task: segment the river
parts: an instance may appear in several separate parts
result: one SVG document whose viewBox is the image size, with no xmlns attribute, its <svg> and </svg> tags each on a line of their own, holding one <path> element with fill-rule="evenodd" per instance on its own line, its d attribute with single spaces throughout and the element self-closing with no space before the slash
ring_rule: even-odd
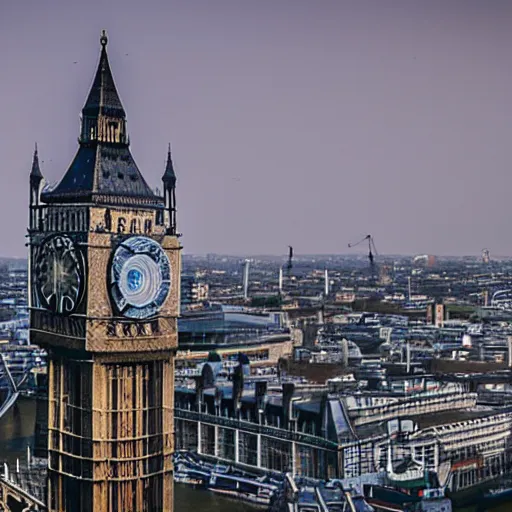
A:
<svg viewBox="0 0 512 512">
<path fill-rule="evenodd" d="M 8 461 L 13 469 L 17 458 L 25 460 L 28 446 L 34 447 L 34 439 L 36 408 L 36 400 L 20 397 L 17 402 L 0 421 L 0 461 Z M 216 495 L 207 491 L 194 489 L 184 485 L 176 484 L 175 489 L 175 510 L 182 512 L 197 512 L 201 511 L 216 512 L 249 512 L 258 510 L 246 504 L 233 501 Z M 512 504 L 508 503 L 485 512 L 509 512 L 512 508 Z M 456 512 L 483 512 L 477 507 L 470 507 L 453 511 Z"/>
</svg>

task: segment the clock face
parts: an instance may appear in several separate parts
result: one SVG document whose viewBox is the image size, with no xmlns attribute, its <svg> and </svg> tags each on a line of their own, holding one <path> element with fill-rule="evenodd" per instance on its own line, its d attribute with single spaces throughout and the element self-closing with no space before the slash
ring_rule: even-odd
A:
<svg viewBox="0 0 512 512">
<path fill-rule="evenodd" d="M 142 319 L 154 316 L 159 310 L 167 298 L 171 284 L 171 276 L 169 259 L 160 245 L 154 240 L 144 237 L 131 237 L 121 243 L 115 252 L 112 260 L 109 279 L 112 299 L 117 311 L 125 317 Z"/>
<path fill-rule="evenodd" d="M 46 239 L 37 251 L 34 270 L 35 278 L 34 284 L 40 306 L 59 314 L 69 314 L 75 311 L 81 300 L 83 294 L 85 282 L 85 268 L 83 256 L 81 252 L 70 238 L 64 235 L 57 235 Z"/>
</svg>

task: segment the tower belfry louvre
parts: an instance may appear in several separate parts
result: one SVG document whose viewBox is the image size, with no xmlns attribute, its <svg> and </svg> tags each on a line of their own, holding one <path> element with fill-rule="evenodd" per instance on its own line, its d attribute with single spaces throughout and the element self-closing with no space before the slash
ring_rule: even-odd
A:
<svg viewBox="0 0 512 512">
<path fill-rule="evenodd" d="M 173 511 L 173 437 L 174 355 L 177 344 L 177 318 L 179 311 L 180 245 L 176 232 L 175 178 L 169 151 L 168 160 L 173 176 L 166 170 L 163 177 L 164 197 L 156 195 L 145 181 L 130 152 L 125 112 L 116 89 L 107 54 L 107 35 L 103 31 L 98 69 L 82 112 L 78 152 L 57 186 L 44 188 L 36 149 L 30 180 L 29 262 L 30 270 L 30 341 L 48 350 L 48 511 L 107 512 Z"/>
</svg>

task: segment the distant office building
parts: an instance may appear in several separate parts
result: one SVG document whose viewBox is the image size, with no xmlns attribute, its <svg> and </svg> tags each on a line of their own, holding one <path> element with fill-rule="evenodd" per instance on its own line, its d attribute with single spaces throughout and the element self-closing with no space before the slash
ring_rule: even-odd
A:
<svg viewBox="0 0 512 512">
<path fill-rule="evenodd" d="M 196 304 L 202 302 L 207 301 L 209 296 L 209 286 L 205 283 L 199 282 L 194 274 L 182 274 L 181 283 L 181 304 L 184 305 Z"/>
<path fill-rule="evenodd" d="M 278 359 L 291 354 L 293 346 L 293 339 L 287 323 L 286 314 L 280 311 L 272 312 L 264 312 L 256 309 L 211 303 L 199 308 L 193 308 L 183 311 L 178 321 L 179 341 L 179 350 L 177 356 L 177 371 L 184 366 L 183 361 L 201 361 L 205 359 L 210 351 L 216 351 L 222 358 L 235 356 L 242 351 L 252 363 L 277 363 Z"/>
<path fill-rule="evenodd" d="M 413 260 L 413 266 L 418 267 L 424 267 L 431 268 L 435 266 L 436 264 L 436 259 L 435 255 L 431 255 L 425 254 L 423 255 L 419 255 L 414 257 Z"/>
</svg>

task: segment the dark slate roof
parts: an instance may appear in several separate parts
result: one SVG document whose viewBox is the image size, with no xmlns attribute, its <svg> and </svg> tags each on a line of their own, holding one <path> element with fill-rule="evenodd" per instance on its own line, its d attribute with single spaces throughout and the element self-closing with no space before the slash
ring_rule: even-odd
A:
<svg viewBox="0 0 512 512">
<path fill-rule="evenodd" d="M 37 144 L 36 144 L 34 153 L 33 158 L 32 168 L 30 174 L 31 178 L 36 178 L 41 179 L 43 178 L 42 174 L 40 170 L 38 155 L 38 153 Z"/>
<path fill-rule="evenodd" d="M 88 202 L 109 203 L 120 204 L 124 202 L 130 203 L 134 202 L 152 204 L 161 203 L 161 198 L 155 195 L 142 176 L 127 146 L 117 146 L 99 143 L 94 145 L 80 147 L 68 170 L 58 185 L 50 191 L 43 193 L 42 200 L 46 202 L 68 202 L 78 200 Z"/>
<path fill-rule="evenodd" d="M 164 183 L 168 182 L 172 184 L 174 186 L 176 182 L 176 175 L 174 170 L 173 165 L 171 154 L 171 148 L 170 143 L 168 149 L 168 154 L 167 158 L 166 167 L 162 180 Z"/>
<path fill-rule="evenodd" d="M 456 409 L 436 412 L 436 414 L 423 414 L 414 416 L 412 415 L 408 417 L 417 423 L 420 430 L 432 427 L 439 427 L 445 425 L 449 425 L 458 422 L 465 422 L 479 418 L 483 418 L 504 412 L 509 412 L 510 408 L 502 408 L 496 409 L 489 407 L 477 407 L 470 409 Z"/>
<path fill-rule="evenodd" d="M 299 402 L 294 406 L 300 411 L 302 411 L 319 415 L 321 411 L 321 402 L 319 401 L 307 401 L 305 402 Z"/>
<path fill-rule="evenodd" d="M 382 437 L 387 436 L 387 424 L 386 420 L 381 422 L 375 422 L 362 425 L 355 427 L 356 434 L 359 439 L 369 439 Z"/>
<path fill-rule="evenodd" d="M 128 142 L 108 142 L 104 140 L 85 141 L 81 139 L 79 149 L 66 173 L 57 186 L 42 193 L 42 200 L 47 203 L 70 202 L 91 202 L 102 204 L 163 206 L 163 199 L 155 194 L 143 178 L 130 152 Z M 104 32 L 101 38 L 101 52 L 99 64 L 92 87 L 82 112 L 89 117 L 104 115 L 125 122 L 125 113 L 116 89 L 108 61 L 106 49 L 107 39 Z"/>
</svg>

